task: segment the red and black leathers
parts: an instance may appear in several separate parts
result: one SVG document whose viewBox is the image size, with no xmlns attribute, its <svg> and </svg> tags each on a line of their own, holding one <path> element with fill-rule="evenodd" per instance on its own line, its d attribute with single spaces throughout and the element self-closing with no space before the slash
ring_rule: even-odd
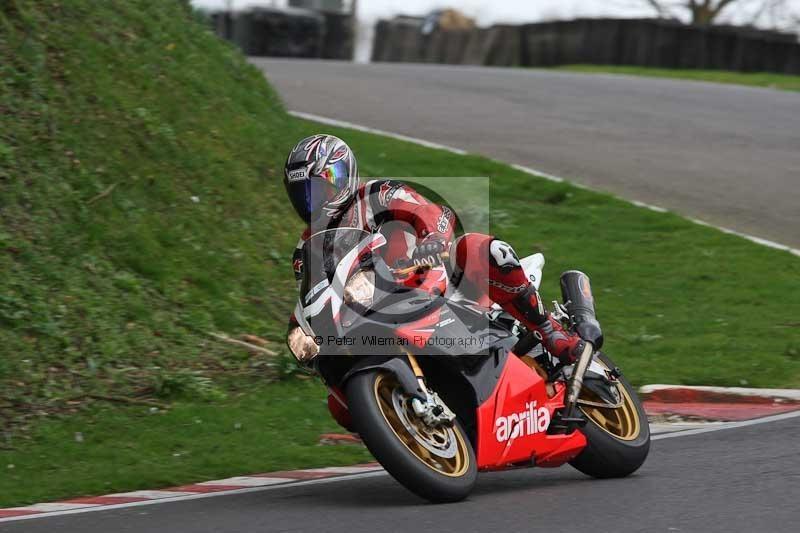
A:
<svg viewBox="0 0 800 533">
<path fill-rule="evenodd" d="M 302 265 L 300 264 L 302 247 L 306 239 L 313 233 L 332 227 L 352 227 L 374 232 L 379 230 L 387 239 L 387 244 L 382 256 L 388 264 L 393 265 L 399 260 L 408 260 L 414 258 L 414 252 L 418 245 L 423 243 L 430 244 L 440 241 L 449 245 L 453 240 L 456 220 L 452 211 L 448 208 L 431 203 L 411 188 L 395 181 L 387 180 L 374 180 L 359 186 L 354 199 L 336 219 L 326 217 L 306 229 L 296 247 L 293 259 L 293 264 L 297 281 L 301 279 Z"/>
<path fill-rule="evenodd" d="M 572 362 L 579 356 L 584 343 L 578 336 L 568 332 L 544 310 L 536 290 L 527 277 L 513 248 L 508 244 L 486 234 L 468 233 L 453 240 L 456 221 L 454 213 L 449 208 L 431 203 L 411 188 L 398 182 L 389 180 L 374 180 L 360 186 L 353 201 L 333 224 L 337 227 L 352 227 L 372 231 L 380 231 L 387 239 L 386 251 L 381 255 L 390 266 L 400 260 L 427 260 L 428 256 L 435 256 L 450 247 L 450 263 L 455 279 L 466 280 L 471 286 L 497 304 L 538 335 L 549 352 L 563 361 Z M 299 241 L 293 260 L 296 279 L 302 279 L 301 249 L 309 234 L 326 228 L 308 228 Z"/>
<path fill-rule="evenodd" d="M 584 344 L 580 337 L 565 330 L 559 322 L 550 316 L 544 307 L 537 291 L 526 275 L 513 248 L 508 244 L 489 235 L 469 233 L 458 238 L 455 243 L 455 269 L 463 273 L 463 277 L 473 285 L 486 291 L 490 300 L 498 304 L 505 310 L 529 329 L 535 332 L 549 352 L 564 362 L 570 363 L 575 361 L 583 350 Z"/>
</svg>

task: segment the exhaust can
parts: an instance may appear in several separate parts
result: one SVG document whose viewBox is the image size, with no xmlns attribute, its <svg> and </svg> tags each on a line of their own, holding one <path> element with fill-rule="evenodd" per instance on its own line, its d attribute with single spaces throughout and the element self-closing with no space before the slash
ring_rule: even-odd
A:
<svg viewBox="0 0 800 533">
<path fill-rule="evenodd" d="M 595 349 L 599 350 L 603 343 L 603 334 L 596 316 L 594 299 L 589 278 L 585 273 L 575 270 L 571 270 L 563 273 L 560 278 L 560 283 L 563 301 L 577 332 L 582 339 L 593 344 Z"/>
</svg>

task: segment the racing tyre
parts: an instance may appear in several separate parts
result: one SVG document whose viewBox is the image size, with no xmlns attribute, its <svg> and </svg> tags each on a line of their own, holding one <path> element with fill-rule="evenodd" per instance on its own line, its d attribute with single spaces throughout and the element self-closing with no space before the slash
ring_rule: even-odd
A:
<svg viewBox="0 0 800 533">
<path fill-rule="evenodd" d="M 437 503 L 454 502 L 464 499 L 474 487 L 477 476 L 477 466 L 474 451 L 464 429 L 457 420 L 452 427 L 431 428 L 416 416 L 410 404 L 410 400 L 393 374 L 384 370 L 373 370 L 354 375 L 346 384 L 345 391 L 353 422 L 360 436 L 371 453 L 386 470 L 406 488 L 425 499 Z"/>
<path fill-rule="evenodd" d="M 588 421 L 582 430 L 587 439 L 587 446 L 570 464 L 583 473 L 596 478 L 615 478 L 627 476 L 637 470 L 644 462 L 648 454 L 650 445 L 650 433 L 647 417 L 642 405 L 634 389 L 624 377 L 620 376 L 618 383 L 622 404 L 616 408 L 601 407 L 579 403 L 580 412 Z M 608 369 L 616 368 L 613 362 L 606 354 L 598 353 L 597 358 Z M 585 396 L 582 392 L 581 399 L 590 402 L 597 399 Z"/>
</svg>

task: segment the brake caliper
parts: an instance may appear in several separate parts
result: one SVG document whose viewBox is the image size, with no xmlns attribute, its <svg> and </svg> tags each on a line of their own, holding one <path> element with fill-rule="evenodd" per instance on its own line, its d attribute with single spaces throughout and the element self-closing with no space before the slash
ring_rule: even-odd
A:
<svg viewBox="0 0 800 533">
<path fill-rule="evenodd" d="M 431 427 L 451 426 L 456 417 L 455 413 L 451 411 L 435 392 L 428 391 L 427 400 L 423 401 L 418 398 L 412 398 L 411 404 L 415 414 L 421 418 L 425 424 Z"/>
</svg>

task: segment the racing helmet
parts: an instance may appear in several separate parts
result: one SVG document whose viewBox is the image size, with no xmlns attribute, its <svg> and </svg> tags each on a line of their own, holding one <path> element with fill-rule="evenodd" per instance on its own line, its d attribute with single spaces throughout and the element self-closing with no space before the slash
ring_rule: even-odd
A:
<svg viewBox="0 0 800 533">
<path fill-rule="evenodd" d="M 355 196 L 359 182 L 356 158 L 349 146 L 339 138 L 331 135 L 319 134 L 304 138 L 292 149 L 285 164 L 284 185 L 293 207 L 299 216 L 308 223 L 318 220 L 322 216 L 335 217 L 343 211 Z"/>
</svg>

